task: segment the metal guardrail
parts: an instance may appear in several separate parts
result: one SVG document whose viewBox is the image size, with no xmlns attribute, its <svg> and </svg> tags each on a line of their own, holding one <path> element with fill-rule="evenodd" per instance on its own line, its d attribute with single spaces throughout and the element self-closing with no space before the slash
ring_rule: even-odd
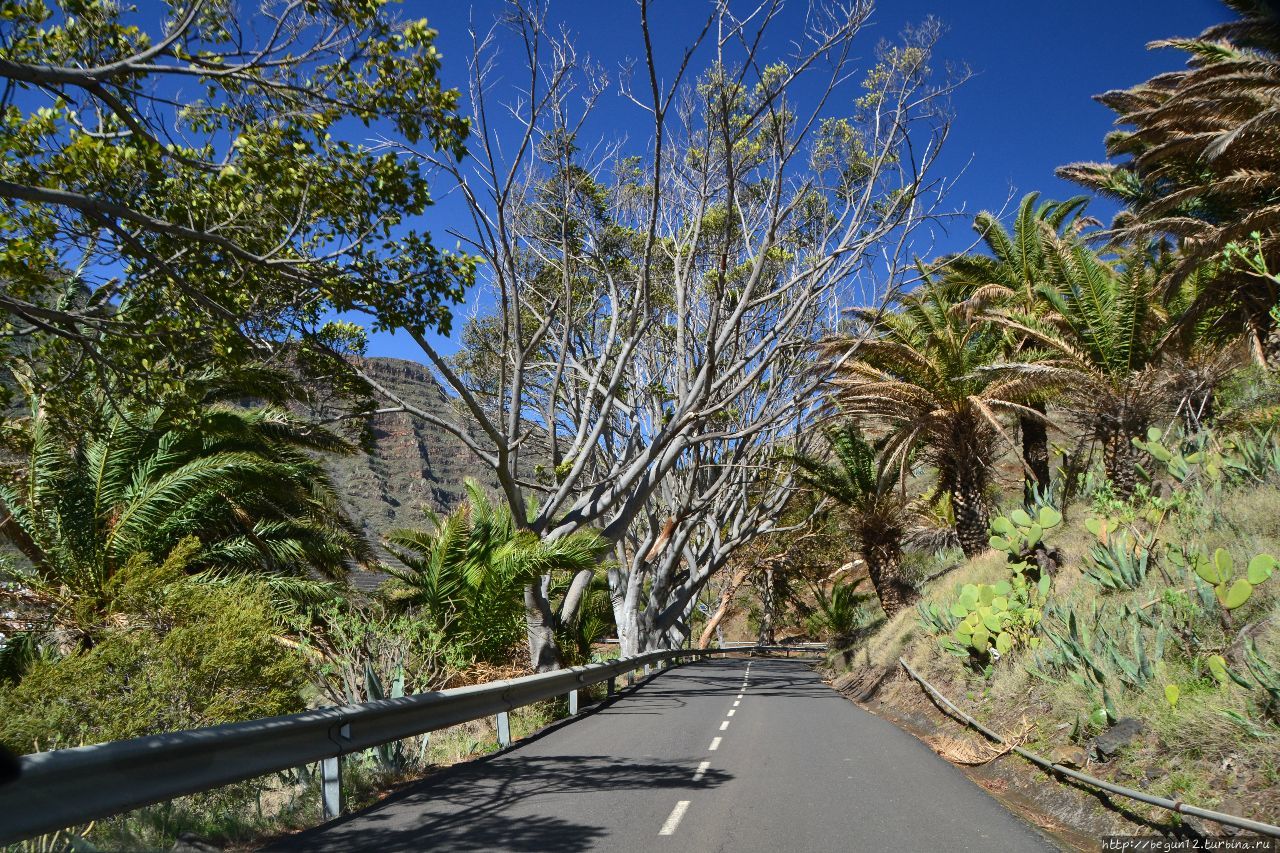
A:
<svg viewBox="0 0 1280 853">
<path fill-rule="evenodd" d="M 0 789 L 0 844 L 8 844 L 145 806 L 314 762 L 321 762 L 324 812 L 327 819 L 341 814 L 341 756 L 496 714 L 501 745 L 510 744 L 508 711 L 531 703 L 568 694 L 571 714 L 576 713 L 578 688 L 607 681 L 612 695 L 617 678 L 673 662 L 747 650 L 769 651 L 782 647 L 750 647 L 740 648 L 659 651 L 617 661 L 395 699 L 321 709 L 290 715 L 46 752 L 21 757 L 22 778 Z"/>
<path fill-rule="evenodd" d="M 781 649 L 790 650 L 808 650 L 819 651 L 827 649 L 827 644 L 817 642 L 795 643 L 782 643 L 771 646 L 761 646 L 751 641 L 728 641 L 720 644 L 720 648 L 724 650 L 743 648 L 759 648 L 773 650 Z"/>
</svg>

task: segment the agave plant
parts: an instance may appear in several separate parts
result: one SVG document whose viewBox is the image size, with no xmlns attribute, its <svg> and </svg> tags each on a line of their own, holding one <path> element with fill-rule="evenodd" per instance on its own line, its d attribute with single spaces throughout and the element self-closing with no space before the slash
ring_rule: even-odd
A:
<svg viewBox="0 0 1280 853">
<path fill-rule="evenodd" d="M 296 593 L 317 594 L 312 576 L 343 578 L 349 561 L 370 559 L 371 553 L 355 525 L 343 514 L 318 454 L 351 450 L 340 438 L 301 422 L 280 406 L 243 407 L 226 400 L 246 398 L 248 391 L 234 380 L 207 376 L 204 397 L 194 413 L 157 405 L 137 411 L 112 407 L 102 396 L 84 401 L 97 408 L 98 431 L 74 436 L 60 435 L 36 399 L 25 430 L 26 462 L 14 480 L 0 485 L 0 535 L 26 559 L 12 570 L 6 594 L 31 625 L 40 613 L 79 642 L 88 644 L 113 609 L 114 576 L 132 557 L 144 553 L 163 560 L 181 541 L 195 536 L 201 545 L 187 563 L 210 581 L 249 571 L 281 580 Z"/>
<path fill-rule="evenodd" d="M 444 519 L 426 510 L 431 529 L 400 529 L 388 535 L 392 553 L 406 568 L 388 568 L 394 580 L 387 591 L 390 600 L 402 608 L 414 608 L 444 631 L 448 641 L 464 649 L 478 661 L 509 662 L 523 642 L 526 629 L 525 588 L 543 578 L 570 578 L 559 613 L 553 617 L 556 629 L 573 623 L 608 543 L 593 531 L 583 531 L 555 540 L 541 540 L 530 531 L 520 529 L 506 505 L 495 506 L 476 482 L 466 481 L 467 500 Z"/>
</svg>

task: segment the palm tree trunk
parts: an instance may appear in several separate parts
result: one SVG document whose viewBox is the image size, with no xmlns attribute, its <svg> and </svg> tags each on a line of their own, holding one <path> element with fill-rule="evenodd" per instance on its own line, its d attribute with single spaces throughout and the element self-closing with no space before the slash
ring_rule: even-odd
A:
<svg viewBox="0 0 1280 853">
<path fill-rule="evenodd" d="M 1019 422 L 1022 439 L 1022 454 L 1027 473 L 1024 479 L 1024 504 L 1028 507 L 1034 506 L 1037 487 L 1042 494 L 1047 493 L 1050 483 L 1049 448 L 1046 423 L 1043 419 L 1047 411 L 1045 402 L 1030 403 L 1027 407 L 1035 410 L 1042 418 L 1024 416 L 1020 417 Z"/>
<path fill-rule="evenodd" d="M 901 549 L 896 537 L 891 540 L 882 539 L 883 533 L 868 538 L 869 531 L 863 531 L 863 556 L 866 561 L 869 577 L 887 618 L 892 619 L 897 612 L 914 604 L 919 597 L 918 592 L 901 576 Z"/>
<path fill-rule="evenodd" d="M 983 471 L 972 467 L 966 467 L 957 472 L 952 479 L 951 499 L 955 520 L 955 529 L 965 556 L 970 558 L 982 553 L 989 548 L 989 518 L 984 495 L 986 482 Z"/>
<path fill-rule="evenodd" d="M 1108 430 L 1102 437 L 1104 470 L 1116 496 L 1126 500 L 1132 496 L 1135 490 L 1137 481 L 1137 453 L 1132 444 L 1130 430 L 1122 428 Z"/>
</svg>

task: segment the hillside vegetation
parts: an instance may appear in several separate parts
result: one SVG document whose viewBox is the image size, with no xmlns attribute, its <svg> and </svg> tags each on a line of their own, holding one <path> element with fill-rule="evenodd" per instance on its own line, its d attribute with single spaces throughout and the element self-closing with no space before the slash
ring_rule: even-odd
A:
<svg viewBox="0 0 1280 853">
<path fill-rule="evenodd" d="M 869 628 L 864 639 L 845 647 L 835 659 L 838 686 L 872 707 L 910 723 L 937 717 L 921 689 L 897 664 L 901 656 L 945 695 L 985 724 L 1051 760 L 1169 798 L 1274 823 L 1280 812 L 1280 673 L 1270 662 L 1280 657 L 1280 584 L 1274 555 L 1280 553 L 1280 445 L 1270 433 L 1256 432 L 1227 439 L 1207 436 L 1195 452 L 1172 451 L 1161 440 L 1144 441 L 1152 480 L 1140 482 L 1130 500 L 1117 500 L 1105 486 L 1089 490 L 1064 515 L 1046 505 L 1028 514 L 1019 509 L 992 518 L 991 551 L 958 564 L 935 563 L 939 574 L 923 584 L 917 605 Z M 1067 794 L 1049 795 L 1040 809 L 1095 832 L 1118 827 L 1095 814 L 1085 819 L 1064 808 Z M 980 741 L 946 726 L 951 736 L 931 739 L 944 757 L 968 761 L 995 753 L 958 747 Z M 1178 824 L 1168 813 L 1127 802 L 1123 807 L 1161 825 Z M 1039 573 L 1037 557 L 1047 556 L 1051 571 Z M 1125 735 L 1114 743 L 1102 736 L 1117 729 Z"/>
</svg>

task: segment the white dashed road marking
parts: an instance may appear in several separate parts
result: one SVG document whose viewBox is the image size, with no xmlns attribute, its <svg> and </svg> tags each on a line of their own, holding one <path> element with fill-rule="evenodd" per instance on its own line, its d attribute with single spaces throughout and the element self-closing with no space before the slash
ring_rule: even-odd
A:
<svg viewBox="0 0 1280 853">
<path fill-rule="evenodd" d="M 714 751 L 718 749 L 721 743 L 722 738 L 717 736 L 712 741 L 709 747 L 709 751 Z"/>
<path fill-rule="evenodd" d="M 700 781 L 710 767 L 710 761 L 702 761 L 699 765 L 694 774 L 693 779 L 695 783 Z"/>
<path fill-rule="evenodd" d="M 682 800 L 677 803 L 660 830 L 660 835 L 668 836 L 674 834 L 679 823 L 690 805 L 690 801 L 686 800 Z"/>
<path fill-rule="evenodd" d="M 719 731 L 724 731 L 728 728 L 730 720 L 726 720 L 721 723 Z"/>
<path fill-rule="evenodd" d="M 731 709 L 727 712 L 727 717 L 733 717 L 737 710 Z"/>
</svg>

